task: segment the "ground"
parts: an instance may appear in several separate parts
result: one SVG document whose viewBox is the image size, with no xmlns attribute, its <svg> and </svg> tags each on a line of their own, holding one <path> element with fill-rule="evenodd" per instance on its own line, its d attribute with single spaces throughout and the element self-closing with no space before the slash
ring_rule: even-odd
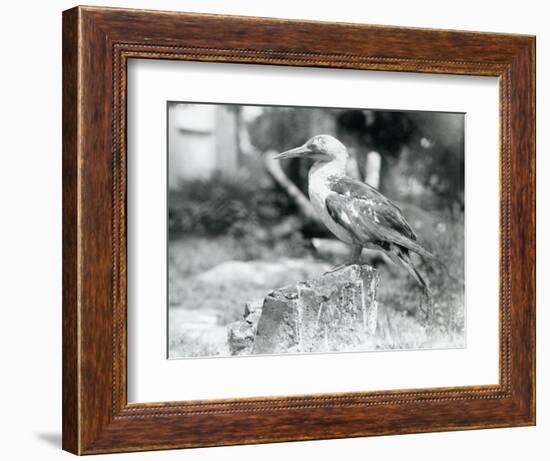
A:
<svg viewBox="0 0 550 461">
<path fill-rule="evenodd" d="M 173 358 L 228 355 L 227 342 L 227 325 L 234 321 L 242 319 L 245 304 L 263 299 L 271 290 L 322 274 L 335 262 L 321 259 L 312 250 L 300 248 L 296 251 L 296 245 L 280 244 L 275 246 L 259 245 L 232 236 L 214 237 L 188 237 L 171 238 L 169 252 L 169 357 Z M 376 335 L 373 342 L 369 343 L 368 349 L 422 349 L 460 347 L 464 345 L 463 287 L 451 282 L 436 283 L 434 287 L 434 308 L 431 316 L 427 316 L 426 298 L 402 270 L 383 264 L 377 264 L 381 279 L 378 292 L 379 314 Z"/>
</svg>

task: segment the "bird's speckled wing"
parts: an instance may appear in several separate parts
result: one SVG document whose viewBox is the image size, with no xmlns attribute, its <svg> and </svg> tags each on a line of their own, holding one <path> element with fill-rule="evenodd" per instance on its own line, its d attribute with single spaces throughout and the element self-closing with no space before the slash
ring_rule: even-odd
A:
<svg viewBox="0 0 550 461">
<path fill-rule="evenodd" d="M 361 181 L 348 177 L 340 177 L 331 182 L 330 189 L 337 194 L 350 199 L 349 205 L 358 208 L 367 213 L 374 223 L 384 228 L 393 230 L 411 240 L 416 240 L 417 236 L 405 219 L 400 209 L 393 203 L 373 187 Z"/>
<path fill-rule="evenodd" d="M 388 243 L 396 244 L 408 249 L 426 258 L 435 258 L 416 241 L 416 235 L 400 212 L 399 208 L 372 187 L 350 178 L 339 178 L 330 186 L 332 193 L 328 195 L 325 202 L 328 211 L 333 220 L 349 232 L 358 244 L 365 246 L 372 244 L 383 246 Z"/>
</svg>

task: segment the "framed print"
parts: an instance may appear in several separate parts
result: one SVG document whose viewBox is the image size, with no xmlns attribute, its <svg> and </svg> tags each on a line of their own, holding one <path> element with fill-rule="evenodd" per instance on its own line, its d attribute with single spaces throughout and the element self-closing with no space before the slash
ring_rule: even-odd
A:
<svg viewBox="0 0 550 461">
<path fill-rule="evenodd" d="M 89 7 L 76 7 L 63 13 L 63 449 L 78 454 L 86 454 L 531 425 L 535 422 L 535 38 L 527 36 Z"/>
</svg>

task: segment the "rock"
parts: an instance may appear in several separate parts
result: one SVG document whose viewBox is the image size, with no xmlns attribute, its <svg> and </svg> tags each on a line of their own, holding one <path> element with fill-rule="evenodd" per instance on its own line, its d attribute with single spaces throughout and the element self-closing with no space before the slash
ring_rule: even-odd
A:
<svg viewBox="0 0 550 461">
<path fill-rule="evenodd" d="M 252 353 L 255 333 L 255 328 L 249 323 L 245 321 L 236 321 L 229 325 L 228 330 L 228 344 L 231 355 L 248 355 Z"/>
<path fill-rule="evenodd" d="M 241 355 L 245 353 L 264 354 L 361 350 L 361 346 L 371 345 L 377 322 L 377 312 L 376 291 L 378 280 L 378 273 L 368 265 L 352 265 L 341 270 L 306 281 L 284 287 L 271 292 L 263 301 L 247 304 L 245 308 L 245 320 L 231 325 L 229 336 L 229 347 L 233 355 Z M 239 338 L 246 334 L 246 348 Z"/>
<path fill-rule="evenodd" d="M 256 333 L 257 327 L 258 324 L 261 317 L 262 312 L 263 311 L 260 310 L 250 313 L 244 320 L 253 326 L 254 334 Z"/>
<path fill-rule="evenodd" d="M 314 274 L 322 270 L 325 265 L 316 261 L 301 259 L 280 259 L 282 260 L 272 262 L 260 261 L 226 261 L 198 275 L 194 278 L 194 282 L 199 283 L 205 286 L 212 286 L 216 285 L 229 286 L 241 285 L 250 286 L 260 286 L 273 288 L 288 283 L 292 280 L 297 280 L 310 277 Z"/>
<path fill-rule="evenodd" d="M 228 344 L 231 355 L 248 355 L 252 353 L 254 339 L 256 334 L 258 323 L 262 313 L 263 300 L 260 300 L 245 304 L 244 317 L 244 321 L 236 321 L 229 325 L 228 330 Z"/>
<path fill-rule="evenodd" d="M 264 354 L 294 352 L 318 352 L 355 350 L 363 344 L 369 342 L 376 329 L 377 306 L 376 295 L 378 276 L 374 269 L 366 265 L 353 265 L 338 271 L 304 282 L 276 290 L 265 298 L 261 316 L 257 329 L 253 350 L 254 354 Z"/>
<path fill-rule="evenodd" d="M 263 299 L 262 299 L 251 302 L 245 304 L 244 315 L 245 320 L 250 314 L 255 313 L 261 313 L 263 306 Z"/>
</svg>

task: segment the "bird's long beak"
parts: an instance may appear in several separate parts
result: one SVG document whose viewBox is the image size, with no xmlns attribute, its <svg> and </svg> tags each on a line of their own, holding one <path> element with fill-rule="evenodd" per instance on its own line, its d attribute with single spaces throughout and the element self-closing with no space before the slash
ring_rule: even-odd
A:
<svg viewBox="0 0 550 461">
<path fill-rule="evenodd" d="M 307 148 L 305 144 L 301 146 L 297 147 L 275 155 L 273 158 L 277 160 L 301 157 L 307 157 L 311 152 L 308 147 Z"/>
</svg>

